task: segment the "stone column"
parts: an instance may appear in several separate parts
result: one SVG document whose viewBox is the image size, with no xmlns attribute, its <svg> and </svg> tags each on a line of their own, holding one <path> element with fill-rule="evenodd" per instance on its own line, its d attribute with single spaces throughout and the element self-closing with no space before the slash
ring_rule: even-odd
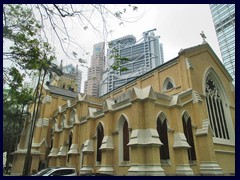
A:
<svg viewBox="0 0 240 180">
<path fill-rule="evenodd" d="M 162 144 L 159 139 L 158 134 L 156 129 L 135 129 L 137 130 L 133 130 L 131 135 L 129 144 L 128 144 L 131 148 L 130 154 L 131 160 L 130 168 L 128 170 L 128 175 L 136 176 L 143 175 L 153 175 L 160 176 L 165 175 L 165 173 L 160 164 L 159 149 L 160 145 L 162 145 Z"/>
<path fill-rule="evenodd" d="M 113 165 L 112 167 L 113 163 L 113 151 L 114 149 L 112 141 L 112 136 L 104 136 L 101 147 L 100 148 L 101 152 L 102 150 L 102 157 L 101 166 L 99 170 L 97 171 L 101 173 L 109 174 L 113 175 L 114 174 Z"/>
<path fill-rule="evenodd" d="M 94 151 L 93 144 L 93 140 L 87 140 L 84 142 L 84 146 L 82 151 L 83 155 L 83 164 L 81 169 L 80 170 L 80 174 L 92 173 L 93 169 L 94 156 L 93 155 Z"/>
<path fill-rule="evenodd" d="M 174 155 L 176 167 L 176 175 L 194 175 L 193 171 L 190 166 L 189 163 L 187 149 L 190 148 L 189 144 L 188 144 L 185 136 L 184 133 L 178 132 L 176 133 L 174 133 L 174 142 L 173 146 L 174 150 Z"/>
<path fill-rule="evenodd" d="M 223 173 L 222 168 L 221 168 L 216 160 L 216 156 L 215 154 L 213 140 L 212 135 L 212 131 L 211 131 L 208 119 L 204 120 L 203 121 L 202 129 L 198 129 L 196 133 L 197 139 L 197 143 L 199 151 L 201 151 L 201 153 L 199 153 L 200 169 L 200 174 L 205 175 L 223 175 Z"/>
<path fill-rule="evenodd" d="M 210 123 L 208 118 L 207 111 L 206 107 L 202 98 L 197 91 L 193 91 L 192 95 L 193 97 L 193 108 L 195 116 L 195 118 L 198 118 L 197 123 L 198 121 L 198 127 L 202 127 L 197 129 L 196 134 L 196 141 L 197 139 L 196 147 L 200 153 L 199 152 L 198 157 L 200 164 L 200 172 L 198 172 L 202 175 L 222 175 L 223 173 L 222 168 L 221 168 L 216 160 L 216 156 L 215 154 L 213 140 L 213 136 L 212 131 L 210 127 Z M 200 112 L 199 109 L 203 109 Z"/>
</svg>

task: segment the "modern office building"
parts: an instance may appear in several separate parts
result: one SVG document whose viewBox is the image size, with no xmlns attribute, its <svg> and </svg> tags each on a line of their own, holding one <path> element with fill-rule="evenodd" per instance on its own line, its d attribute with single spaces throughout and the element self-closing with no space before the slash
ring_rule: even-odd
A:
<svg viewBox="0 0 240 180">
<path fill-rule="evenodd" d="M 45 84 L 36 123 L 34 129 L 34 136 L 31 148 L 32 159 L 30 173 L 36 172 L 46 167 L 75 167 L 78 174 L 99 173 L 121 176 L 147 176 L 204 175 L 209 176 L 218 175 L 235 175 L 235 87 L 231 84 L 232 78 L 207 42 L 206 43 L 188 48 L 182 49 L 176 58 L 174 58 L 99 98 L 57 87 Z M 13 155 L 11 175 L 21 175 L 26 154 L 31 124 L 31 116 L 25 122 L 17 148 Z M 34 108 L 32 103 L 28 109 L 31 115 Z"/>
<path fill-rule="evenodd" d="M 222 60 L 224 65 L 232 77 L 233 79 L 233 84 L 235 84 L 235 4 L 210 4 L 210 8 L 215 28 L 218 39 L 219 44 L 222 57 Z"/>
<path fill-rule="evenodd" d="M 91 66 L 92 67 L 88 68 L 88 74 L 87 81 L 85 81 L 84 89 L 84 93 L 97 97 L 99 97 L 99 85 L 102 78 L 103 73 L 105 64 L 105 43 L 103 42 L 96 44 L 93 47 L 93 54 L 91 58 Z"/>
<path fill-rule="evenodd" d="M 155 36 L 154 31 L 157 29 L 153 29 L 145 32 L 143 32 L 143 37 L 137 42 L 135 37 L 132 35 L 128 35 L 118 39 L 116 39 L 110 42 L 109 48 L 107 52 L 107 62 L 104 74 L 103 73 L 103 78 L 100 84 L 100 95 L 103 95 L 134 79 L 139 76 L 158 66 L 164 62 L 162 44 L 159 43 L 159 36 Z"/>
</svg>

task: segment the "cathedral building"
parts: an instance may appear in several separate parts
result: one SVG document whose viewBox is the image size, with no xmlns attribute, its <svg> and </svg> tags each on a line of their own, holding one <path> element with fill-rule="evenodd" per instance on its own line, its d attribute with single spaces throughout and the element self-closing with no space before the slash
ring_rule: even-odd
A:
<svg viewBox="0 0 240 180">
<path fill-rule="evenodd" d="M 99 98 L 67 90 L 47 84 L 43 86 L 43 96 L 38 113 L 38 117 L 35 127 L 31 153 L 32 157 L 31 174 L 47 166 L 67 166 L 76 168 L 79 175 L 91 172 L 96 173 L 105 173 L 120 176 L 134 176 L 141 175 L 145 176 L 192 175 L 228 175 L 235 174 L 235 91 L 231 77 L 209 45 L 206 43 L 181 50 L 177 57 L 159 66 Z M 14 153 L 12 175 L 21 175 L 25 158 L 31 120 L 29 118 L 25 124 L 17 149 Z"/>
</svg>

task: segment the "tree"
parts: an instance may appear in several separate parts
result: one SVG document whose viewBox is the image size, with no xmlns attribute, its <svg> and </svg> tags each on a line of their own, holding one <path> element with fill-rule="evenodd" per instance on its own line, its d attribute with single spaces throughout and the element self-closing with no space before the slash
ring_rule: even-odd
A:
<svg viewBox="0 0 240 180">
<path fill-rule="evenodd" d="M 72 22 L 76 28 L 80 28 L 79 30 L 89 31 L 91 30 L 98 35 L 105 43 L 108 39 L 108 35 L 113 32 L 112 27 L 109 22 L 113 23 L 117 25 L 122 26 L 126 23 L 133 23 L 137 21 L 141 16 L 133 17 L 129 17 L 130 12 L 137 12 L 138 7 L 134 5 L 118 4 L 119 5 L 111 4 L 49 4 L 36 4 L 31 6 L 35 14 L 39 19 L 44 27 L 50 27 L 52 31 L 52 35 L 56 36 L 63 52 L 70 58 L 70 54 L 66 51 L 69 47 L 74 45 L 81 51 L 86 54 L 88 53 L 82 46 L 78 41 L 80 40 L 72 36 L 71 31 L 71 27 L 68 26 L 68 22 Z M 48 34 L 46 29 L 42 29 L 46 39 L 50 38 Z M 80 61 L 83 58 L 79 58 Z"/>
<path fill-rule="evenodd" d="M 5 4 L 3 7 L 3 29 L 4 47 L 3 58 L 5 62 L 12 63 L 12 66 L 3 68 L 3 75 L 4 83 L 9 85 L 14 78 L 20 78 L 20 76 L 23 78 L 28 74 L 39 71 L 43 67 L 49 66 L 51 62 L 55 59 L 55 55 L 53 50 L 47 42 L 44 42 L 39 33 L 40 33 L 41 26 L 38 22 L 34 17 L 32 11 L 26 7 L 22 5 L 17 5 Z M 10 72 L 20 75 L 17 77 L 9 78 Z"/>
<path fill-rule="evenodd" d="M 10 117 L 6 114 L 12 115 L 13 114 L 22 120 L 23 110 L 29 99 L 28 95 L 32 94 L 31 93 L 22 89 L 22 83 L 26 73 L 38 72 L 39 76 L 38 81 L 38 85 L 35 92 L 33 117 L 32 120 L 30 132 L 33 135 L 34 128 L 36 120 L 36 115 L 35 109 L 37 109 L 40 101 L 42 91 L 42 87 L 46 74 L 54 72 L 61 76 L 61 71 L 58 70 L 56 64 L 55 66 L 52 62 L 55 58 L 54 52 L 48 43 L 44 41 L 39 32 L 40 32 L 41 27 L 37 20 L 35 19 L 31 10 L 26 7 L 22 5 L 4 5 L 3 12 L 3 29 L 4 41 L 10 42 L 9 48 L 6 48 L 4 52 L 4 60 L 12 62 L 13 66 L 4 68 L 4 82 L 11 88 L 10 93 L 10 97 L 11 101 L 10 106 L 7 101 L 4 101 L 4 107 L 6 107 L 5 115 L 7 123 L 5 127 L 7 133 L 10 126 L 15 131 L 16 122 L 11 120 L 17 118 Z M 28 149 L 26 157 L 30 156 L 32 140 L 32 136 L 31 135 L 29 139 Z M 42 83 L 40 92 L 38 91 L 41 77 L 42 77 Z M 22 106 L 22 110 L 19 117 L 18 115 L 19 111 L 19 106 Z M 8 113 L 8 108 L 11 108 L 9 113 Z M 39 100 L 37 104 L 37 99 Z M 12 113 L 11 111 L 15 109 Z M 7 100 L 10 98 L 6 98 Z"/>
<path fill-rule="evenodd" d="M 6 171 L 7 173 L 8 171 L 9 163 L 11 163 L 12 159 L 10 156 L 10 152 L 14 152 L 15 148 L 15 144 L 16 145 L 22 129 L 23 128 L 25 117 L 24 119 L 24 114 L 26 114 L 26 107 L 30 101 L 32 101 L 33 98 L 32 93 L 32 89 L 22 89 L 19 93 L 17 89 L 13 88 L 10 88 L 6 94 L 4 94 L 3 101 L 4 104 L 3 109 L 3 150 L 7 152 Z"/>
<path fill-rule="evenodd" d="M 127 23 L 132 23 L 137 21 L 140 17 L 129 17 L 128 14 L 137 11 L 138 7 L 133 5 L 95 4 L 73 4 L 41 4 L 19 5 L 3 4 L 3 18 L 4 56 L 4 61 L 9 60 L 13 63 L 13 66 L 18 66 L 25 74 L 29 74 L 28 69 L 39 69 L 40 63 L 45 63 L 42 60 L 47 51 L 48 58 L 55 59 L 54 51 L 49 45 L 50 33 L 57 38 L 63 52 L 71 59 L 70 54 L 72 54 L 74 59 L 78 61 L 80 65 L 86 67 L 86 61 L 83 57 L 78 57 L 81 51 L 86 54 L 90 54 L 84 50 L 84 49 L 77 39 L 70 34 L 70 29 L 66 23 L 71 21 L 84 29 L 84 31 L 88 31 L 91 29 L 106 41 L 108 36 L 112 31 L 111 27 L 108 22 L 110 21 L 121 26 Z M 4 83 L 8 82 L 8 76 L 9 70 L 8 68 L 4 68 Z M 70 46 L 77 46 L 78 52 L 73 51 L 73 53 L 66 53 Z M 5 44 L 10 42 L 10 48 L 6 49 L 6 45 Z M 52 31 L 49 33 L 47 29 L 49 26 Z M 99 21 L 94 21 L 97 17 Z M 37 58 L 40 61 L 36 61 Z"/>
</svg>

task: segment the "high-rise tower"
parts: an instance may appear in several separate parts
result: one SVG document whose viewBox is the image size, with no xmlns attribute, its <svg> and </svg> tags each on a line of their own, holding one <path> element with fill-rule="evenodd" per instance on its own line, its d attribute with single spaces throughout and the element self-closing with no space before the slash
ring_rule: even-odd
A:
<svg viewBox="0 0 240 180">
<path fill-rule="evenodd" d="M 103 75 L 103 79 L 100 85 L 100 95 L 103 95 L 130 81 L 158 66 L 164 62 L 162 44 L 159 43 L 159 36 L 155 36 L 154 31 L 157 29 L 153 29 L 145 32 L 143 32 L 143 37 L 137 42 L 135 37 L 132 35 L 128 35 L 121 38 L 116 39 L 110 42 L 110 46 L 107 53 L 107 66 Z M 115 65 L 117 61 L 117 57 L 124 58 L 128 59 L 125 61 L 121 61 L 120 64 L 118 63 L 119 68 L 117 70 L 112 68 L 115 62 Z"/>
<path fill-rule="evenodd" d="M 233 84 L 235 84 L 235 4 L 210 4 L 210 8 L 215 28 L 218 39 L 218 41 L 220 48 L 223 63 L 225 67 L 233 79 Z"/>
<path fill-rule="evenodd" d="M 103 42 L 96 44 L 93 47 L 93 54 L 91 58 L 91 66 L 88 70 L 88 77 L 86 82 L 85 80 L 84 93 L 97 97 L 99 96 L 99 85 L 102 78 L 103 70 L 104 72 L 105 58 L 105 43 Z"/>
</svg>

